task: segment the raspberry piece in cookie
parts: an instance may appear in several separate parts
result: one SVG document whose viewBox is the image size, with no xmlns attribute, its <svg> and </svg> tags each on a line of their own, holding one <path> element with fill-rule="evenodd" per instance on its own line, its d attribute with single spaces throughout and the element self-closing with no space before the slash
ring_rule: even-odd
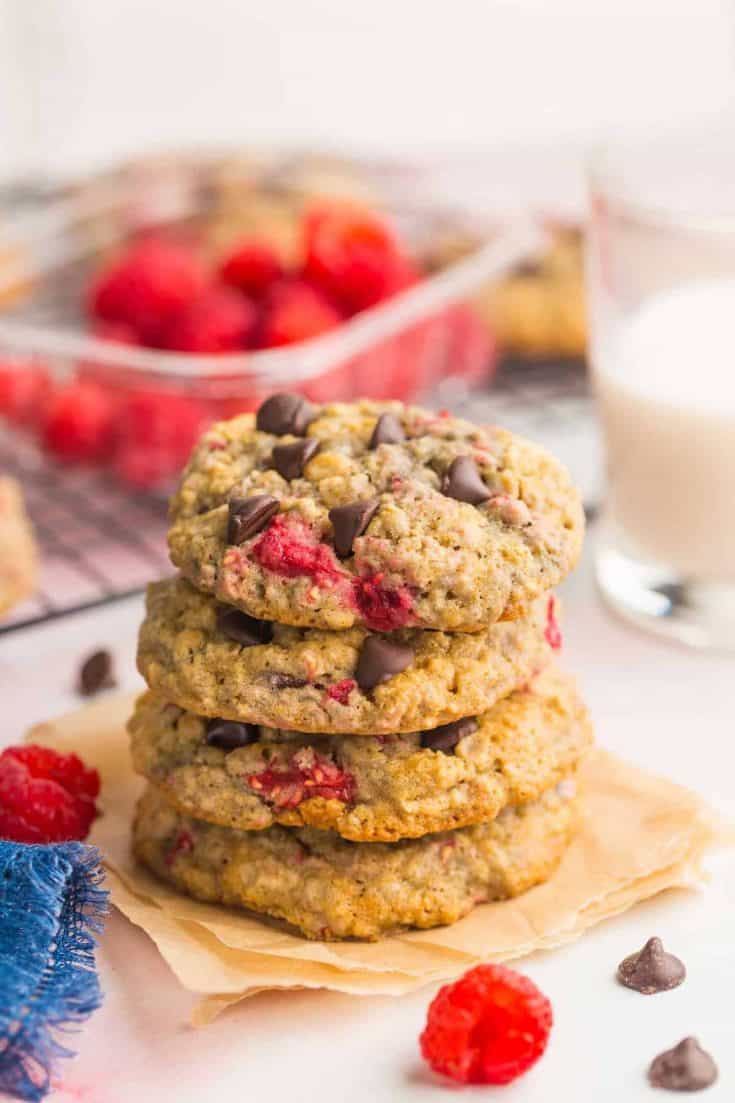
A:
<svg viewBox="0 0 735 1103">
<path fill-rule="evenodd" d="M 536 1062 L 545 1050 L 553 1020 L 551 1003 L 529 978 L 502 965 L 481 965 L 469 971 L 457 981 L 441 988 L 429 1007 L 427 1023 L 420 1039 L 421 1052 L 433 1070 L 462 1083 L 487 1084 L 506 1084 L 517 1078 Z"/>
<path fill-rule="evenodd" d="M 265 800 L 280 809 L 296 808 L 303 800 L 319 797 L 329 800 L 336 800 L 346 804 L 352 803 L 356 794 L 355 780 L 353 776 L 328 759 L 320 755 L 311 748 L 303 747 L 293 756 L 286 769 L 270 768 L 248 777 L 246 782 Z"/>
</svg>

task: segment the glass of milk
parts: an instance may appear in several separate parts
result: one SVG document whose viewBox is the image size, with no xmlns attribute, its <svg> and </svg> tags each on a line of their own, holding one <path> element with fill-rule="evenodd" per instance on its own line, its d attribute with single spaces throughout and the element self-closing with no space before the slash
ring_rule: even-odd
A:
<svg viewBox="0 0 735 1103">
<path fill-rule="evenodd" d="M 597 553 L 597 576 L 603 595 L 616 611 L 639 624 L 698 647 L 735 650 L 735 144 L 695 139 L 607 152 L 593 164 L 587 258 L 592 368 L 607 457 L 607 491 L 602 540 Z"/>
</svg>

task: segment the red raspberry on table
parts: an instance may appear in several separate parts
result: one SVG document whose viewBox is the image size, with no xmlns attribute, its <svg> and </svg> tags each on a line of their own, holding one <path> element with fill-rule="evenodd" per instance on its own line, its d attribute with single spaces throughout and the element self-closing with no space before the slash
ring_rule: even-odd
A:
<svg viewBox="0 0 735 1103">
<path fill-rule="evenodd" d="M 304 223 L 305 276 L 352 313 L 370 307 L 407 286 L 415 278 L 415 272 L 401 251 L 396 238 L 387 224 L 369 211 L 344 204 L 318 208 L 308 214 Z"/>
<path fill-rule="evenodd" d="M 264 308 L 257 342 L 260 348 L 280 347 L 297 343 L 317 336 L 338 326 L 342 320 L 341 314 L 325 295 L 304 281 L 294 280 L 275 286 Z"/>
<path fill-rule="evenodd" d="M 0 754 L 0 837 L 24 843 L 47 843 L 86 838 L 97 812 L 95 802 L 100 786 L 97 770 L 87 768 L 75 754 L 64 755 L 39 745 L 29 745 L 8 748 Z"/>
<path fill-rule="evenodd" d="M 212 354 L 245 350 L 250 340 L 256 319 L 255 308 L 247 299 L 228 288 L 215 286 L 206 290 L 174 316 L 162 332 L 160 339 L 160 345 L 168 350 L 203 354 Z"/>
<path fill-rule="evenodd" d="M 220 278 L 228 285 L 254 298 L 260 298 L 284 273 L 283 265 L 276 251 L 268 243 L 255 239 L 247 239 L 240 242 L 230 254 L 224 258 L 219 270 Z"/>
<path fill-rule="evenodd" d="M 115 403 L 105 388 L 91 381 L 77 381 L 58 391 L 51 399 L 45 414 L 41 435 L 42 442 L 47 450 L 57 457 L 67 462 L 92 462 L 102 459 L 109 453 L 112 443 L 115 415 Z"/>
<path fill-rule="evenodd" d="M 544 1052 L 553 1021 L 551 1004 L 529 978 L 502 965 L 481 965 L 469 971 L 457 981 L 441 988 L 429 1007 L 426 1026 L 420 1038 L 421 1053 L 434 1070 L 462 1083 L 507 1084 L 530 1068 Z"/>
<path fill-rule="evenodd" d="M 179 243 L 158 238 L 148 238 L 132 245 L 102 271 L 92 285 L 89 295 L 89 309 L 92 316 L 105 321 L 126 323 L 134 329 L 143 343 L 157 347 L 163 331 L 172 317 L 199 296 L 205 288 L 207 280 L 206 273 L 198 256 L 191 248 Z"/>
</svg>

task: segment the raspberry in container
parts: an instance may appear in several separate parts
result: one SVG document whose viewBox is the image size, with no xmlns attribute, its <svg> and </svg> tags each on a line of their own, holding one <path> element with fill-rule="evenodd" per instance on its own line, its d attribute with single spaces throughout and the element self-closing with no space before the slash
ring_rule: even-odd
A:
<svg viewBox="0 0 735 1103">
<path fill-rule="evenodd" d="M 497 354 L 492 336 L 469 304 L 476 290 L 509 269 L 537 246 L 537 232 L 527 223 L 513 224 L 459 260 L 438 269 L 428 263 L 442 235 L 453 231 L 460 215 L 411 201 L 410 173 L 312 158 L 177 157 L 136 162 L 59 190 L 21 218 L 7 212 L 0 258 L 0 308 L 0 414 L 6 431 L 33 442 L 43 462 L 96 468 L 137 490 L 165 491 L 186 459 L 194 441 L 209 422 L 257 407 L 273 390 L 295 390 L 320 403 L 363 396 L 443 404 L 447 394 L 461 397 L 492 374 Z"/>
</svg>

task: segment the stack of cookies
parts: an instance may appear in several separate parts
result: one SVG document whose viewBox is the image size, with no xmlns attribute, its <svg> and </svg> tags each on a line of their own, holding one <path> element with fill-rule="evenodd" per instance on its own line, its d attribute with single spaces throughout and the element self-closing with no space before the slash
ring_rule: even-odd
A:
<svg viewBox="0 0 735 1103">
<path fill-rule="evenodd" d="M 283 394 L 270 397 L 258 411 L 212 427 L 197 445 L 171 505 L 170 554 L 181 576 L 151 585 L 139 646 L 139 668 L 149 686 L 130 721 L 134 766 L 150 783 L 137 809 L 134 852 L 150 869 L 198 899 L 232 905 L 285 921 L 311 939 L 376 938 L 397 929 L 451 924 L 481 902 L 511 897 L 550 877 L 574 832 L 581 809 L 574 776 L 592 737 L 587 713 L 572 682 L 554 665 L 560 642 L 558 603 L 549 590 L 575 565 L 583 541 L 583 512 L 566 471 L 539 448 L 508 433 L 391 402 L 366 401 L 315 408 L 299 396 Z"/>
</svg>

